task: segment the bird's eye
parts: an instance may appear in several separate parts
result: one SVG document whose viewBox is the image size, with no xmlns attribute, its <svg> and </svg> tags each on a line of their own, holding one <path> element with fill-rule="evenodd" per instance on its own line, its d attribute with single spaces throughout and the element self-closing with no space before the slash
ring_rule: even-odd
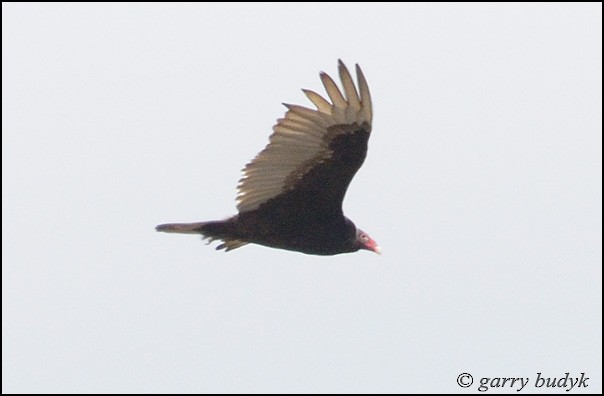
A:
<svg viewBox="0 0 604 396">
<path fill-rule="evenodd" d="M 368 237 L 366 234 L 361 234 L 361 237 L 360 237 L 363 242 L 367 242 L 369 238 Z"/>
</svg>

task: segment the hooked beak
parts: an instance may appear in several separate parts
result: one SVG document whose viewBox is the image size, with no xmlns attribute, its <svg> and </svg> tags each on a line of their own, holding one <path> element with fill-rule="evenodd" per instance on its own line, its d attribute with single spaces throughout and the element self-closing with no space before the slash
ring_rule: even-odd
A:
<svg viewBox="0 0 604 396">
<path fill-rule="evenodd" d="M 382 253 L 380 248 L 375 241 L 370 238 L 369 239 L 364 245 L 363 248 L 367 250 L 371 251 L 379 255 L 383 254 Z"/>
</svg>

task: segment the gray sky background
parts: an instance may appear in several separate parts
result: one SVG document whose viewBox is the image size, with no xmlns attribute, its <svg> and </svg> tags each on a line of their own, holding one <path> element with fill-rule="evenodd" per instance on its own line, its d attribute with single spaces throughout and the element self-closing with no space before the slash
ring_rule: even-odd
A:
<svg viewBox="0 0 604 396">
<path fill-rule="evenodd" d="M 602 392 L 602 4 L 504 5 L 125 5 L 34 5 L 2 4 L 2 391 L 16 392 L 466 392 L 455 383 L 459 373 L 490 377 L 576 376 L 585 371 L 591 392 Z M 153 226 L 165 222 L 221 219 L 235 213 L 235 189 L 241 168 L 263 148 L 277 118 L 285 114 L 281 102 L 309 105 L 299 88 L 323 91 L 317 74 L 321 69 L 335 76 L 337 59 L 362 65 L 372 91 L 375 115 L 368 159 L 348 190 L 345 214 L 381 244 L 383 256 L 366 252 L 322 258 L 251 245 L 226 254 L 203 244 L 197 237 L 158 234 Z"/>
</svg>

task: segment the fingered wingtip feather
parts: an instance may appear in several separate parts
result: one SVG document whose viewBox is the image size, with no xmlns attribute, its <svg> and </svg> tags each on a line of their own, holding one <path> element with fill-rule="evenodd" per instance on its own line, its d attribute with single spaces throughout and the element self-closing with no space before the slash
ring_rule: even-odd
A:
<svg viewBox="0 0 604 396">
<path fill-rule="evenodd" d="M 313 91 L 308 89 L 301 89 L 308 98 L 317 108 L 321 112 L 327 114 L 331 114 L 332 110 L 332 105 L 320 95 Z"/>
<path fill-rule="evenodd" d="M 355 66 L 357 77 L 358 87 L 359 85 L 360 98 L 362 106 L 362 111 L 365 119 L 371 124 L 372 120 L 372 106 L 371 97 L 367 81 L 359 65 L 357 63 Z"/>
<path fill-rule="evenodd" d="M 354 120 L 356 116 L 357 111 L 361 108 L 361 102 L 356 89 L 355 85 L 348 69 L 343 62 L 339 59 L 339 65 L 338 69 L 339 75 L 343 85 L 344 91 L 348 105 L 348 118 Z"/>
<path fill-rule="evenodd" d="M 345 108 L 348 104 L 338 87 L 331 77 L 325 73 L 321 73 L 320 76 L 323 84 L 328 95 L 336 108 Z"/>
</svg>

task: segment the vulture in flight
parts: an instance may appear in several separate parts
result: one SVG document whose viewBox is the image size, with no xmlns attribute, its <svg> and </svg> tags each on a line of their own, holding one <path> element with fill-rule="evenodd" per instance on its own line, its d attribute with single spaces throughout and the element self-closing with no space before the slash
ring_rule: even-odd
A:
<svg viewBox="0 0 604 396">
<path fill-rule="evenodd" d="M 323 72 L 320 77 L 330 101 L 310 90 L 302 90 L 317 110 L 285 103 L 287 110 L 284 118 L 278 119 L 268 144 L 243 170 L 243 175 L 238 184 L 237 207 L 239 213 L 225 220 L 190 223 L 163 224 L 156 227 L 157 231 L 170 233 L 199 234 L 209 241 L 222 240 L 216 249 L 232 250 L 250 243 L 316 255 L 331 255 L 353 252 L 363 249 L 380 253 L 380 249 L 372 239 L 343 214 L 342 204 L 348 185 L 365 160 L 372 121 L 372 107 L 369 89 L 360 67 L 356 65 L 357 88 L 345 64 L 340 59 L 338 69 L 343 89 L 343 94 L 332 78 Z"/>
</svg>

